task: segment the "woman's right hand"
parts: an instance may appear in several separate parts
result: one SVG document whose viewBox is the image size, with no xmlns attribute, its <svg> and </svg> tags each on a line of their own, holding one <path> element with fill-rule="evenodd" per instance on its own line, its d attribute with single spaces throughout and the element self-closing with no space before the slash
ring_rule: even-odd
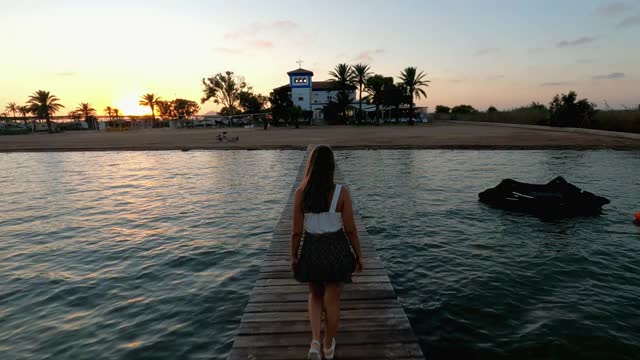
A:
<svg viewBox="0 0 640 360">
<path fill-rule="evenodd" d="M 364 270 L 364 265 L 363 267 L 362 261 L 360 257 L 359 256 L 356 260 L 356 272 L 360 273 L 361 272 Z"/>
<path fill-rule="evenodd" d="M 291 257 L 290 261 L 291 263 L 291 271 L 294 272 L 295 272 L 295 271 L 297 264 L 298 261 L 296 257 Z"/>
</svg>

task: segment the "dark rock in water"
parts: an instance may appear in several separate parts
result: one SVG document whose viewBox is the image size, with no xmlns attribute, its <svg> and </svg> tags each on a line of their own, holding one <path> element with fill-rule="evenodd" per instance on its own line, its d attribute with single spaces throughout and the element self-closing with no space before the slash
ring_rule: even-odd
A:
<svg viewBox="0 0 640 360">
<path fill-rule="evenodd" d="M 511 179 L 505 179 L 497 186 L 479 193 L 479 201 L 497 208 L 527 212 L 543 216 L 552 216 L 557 217 L 600 214 L 603 206 L 610 203 L 608 199 L 583 190 L 569 183 L 563 177 L 558 177 L 546 184 L 531 184 L 518 182 Z"/>
</svg>

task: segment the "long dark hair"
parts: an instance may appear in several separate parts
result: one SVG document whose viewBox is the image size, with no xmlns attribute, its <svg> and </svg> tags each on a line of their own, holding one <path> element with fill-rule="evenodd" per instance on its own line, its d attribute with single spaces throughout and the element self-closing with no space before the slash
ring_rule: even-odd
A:
<svg viewBox="0 0 640 360">
<path fill-rule="evenodd" d="M 330 206 L 328 198 L 331 192 L 334 188 L 335 158 L 332 149 L 326 145 L 318 145 L 312 151 L 309 156 L 306 167 L 304 178 L 301 185 L 303 192 L 303 211 L 309 213 L 318 213 L 328 211 Z"/>
</svg>

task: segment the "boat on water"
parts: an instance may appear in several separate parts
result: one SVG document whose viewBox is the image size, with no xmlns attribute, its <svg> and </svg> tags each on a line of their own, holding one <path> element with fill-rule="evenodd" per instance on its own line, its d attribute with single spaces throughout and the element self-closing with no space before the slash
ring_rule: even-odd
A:
<svg viewBox="0 0 640 360">
<path fill-rule="evenodd" d="M 499 185 L 479 193 L 479 201 L 496 208 L 527 212 L 543 216 L 566 217 L 584 215 L 592 215 L 599 214 L 602 210 L 602 206 L 611 203 L 608 199 L 581 189 L 574 185 L 569 183 L 562 177 L 558 177 L 545 184 L 532 184 L 519 182 L 511 179 L 505 179 Z"/>
</svg>

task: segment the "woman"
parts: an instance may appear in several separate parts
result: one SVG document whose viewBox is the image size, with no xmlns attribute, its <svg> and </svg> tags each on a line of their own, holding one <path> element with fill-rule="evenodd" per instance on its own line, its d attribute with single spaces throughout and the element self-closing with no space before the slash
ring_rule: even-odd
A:
<svg viewBox="0 0 640 360">
<path fill-rule="evenodd" d="M 308 359 L 320 359 L 320 330 L 323 307 L 325 311 L 324 359 L 334 359 L 336 342 L 334 338 L 338 327 L 342 284 L 351 282 L 351 274 L 355 271 L 361 272 L 363 268 L 358 234 L 354 221 L 352 204 L 349 192 L 346 187 L 334 183 L 335 161 L 334 154 L 329 146 L 319 145 L 310 153 L 307 163 L 304 178 L 294 197 L 291 243 L 291 268 L 297 281 L 309 284 L 308 310 L 312 331 L 312 340 L 308 354 Z M 299 244 L 304 234 L 304 239 L 302 248 L 299 255 Z"/>
</svg>

